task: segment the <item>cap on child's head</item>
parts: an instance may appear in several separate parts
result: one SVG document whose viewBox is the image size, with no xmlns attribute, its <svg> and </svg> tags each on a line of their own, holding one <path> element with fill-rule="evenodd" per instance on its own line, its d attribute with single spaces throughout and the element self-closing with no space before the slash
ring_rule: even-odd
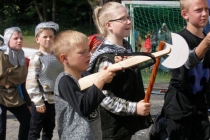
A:
<svg viewBox="0 0 210 140">
<path fill-rule="evenodd" d="M 59 25 L 56 23 L 52 21 L 47 21 L 49 22 L 42 22 L 36 26 L 35 31 L 35 36 L 37 36 L 37 34 L 39 30 L 39 29 L 44 28 L 49 28 L 53 29 L 57 32 L 59 29 Z"/>
<path fill-rule="evenodd" d="M 21 29 L 18 27 L 11 27 L 6 29 L 5 28 L 4 35 L 4 44 L 8 45 L 10 39 L 12 35 L 15 31 L 21 32 Z"/>
<path fill-rule="evenodd" d="M 95 46 L 99 46 L 102 42 L 104 40 L 102 36 L 99 34 L 94 34 L 88 37 L 89 40 L 89 43 L 88 44 L 91 49 Z"/>
</svg>

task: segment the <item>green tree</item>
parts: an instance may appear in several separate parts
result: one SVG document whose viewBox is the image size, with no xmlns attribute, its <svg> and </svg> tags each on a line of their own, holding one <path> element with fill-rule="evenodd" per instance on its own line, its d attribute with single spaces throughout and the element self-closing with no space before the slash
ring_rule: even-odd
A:
<svg viewBox="0 0 210 140">
<path fill-rule="evenodd" d="M 47 21 L 50 19 L 50 20 L 55 21 L 56 17 L 55 19 L 56 9 L 56 0 L 49 1 L 45 0 L 43 0 L 40 2 L 37 1 L 39 0 L 34 0 L 34 3 L 38 16 L 40 20 L 40 22 Z M 51 18 L 48 18 L 48 11 L 52 13 Z"/>
</svg>

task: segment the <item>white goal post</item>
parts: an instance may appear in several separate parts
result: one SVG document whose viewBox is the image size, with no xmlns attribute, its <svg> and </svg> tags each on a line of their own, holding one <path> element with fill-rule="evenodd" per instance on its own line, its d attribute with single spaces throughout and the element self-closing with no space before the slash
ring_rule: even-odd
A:
<svg viewBox="0 0 210 140">
<path fill-rule="evenodd" d="M 130 16 L 133 17 L 132 28 L 131 33 L 129 38 L 128 36 L 128 40 L 132 46 L 132 49 L 135 50 L 135 46 L 134 29 L 138 30 L 140 33 L 140 37 L 142 41 L 140 46 L 144 47 L 142 42 L 144 42 L 145 36 L 148 32 L 151 34 L 159 29 L 163 23 L 166 23 L 170 31 L 175 32 L 180 31 L 185 25 L 186 24 L 180 13 L 180 2 L 178 1 L 136 1 L 132 0 L 134 1 L 122 1 L 122 3 L 129 11 Z"/>
</svg>

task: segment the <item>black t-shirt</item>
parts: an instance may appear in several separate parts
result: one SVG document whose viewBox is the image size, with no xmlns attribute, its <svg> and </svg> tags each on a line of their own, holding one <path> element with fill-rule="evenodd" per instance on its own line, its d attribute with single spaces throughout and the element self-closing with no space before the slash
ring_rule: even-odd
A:
<svg viewBox="0 0 210 140">
<path fill-rule="evenodd" d="M 94 85 L 92 85 L 89 89 L 84 92 L 82 92 L 77 84 L 74 80 L 75 79 L 71 78 L 69 75 L 65 75 L 63 76 L 62 76 L 59 82 L 58 88 L 60 96 L 63 100 L 67 101 L 70 106 L 80 115 L 88 117 L 92 112 L 96 110 L 98 106 L 105 97 L 105 95 Z"/>
<path fill-rule="evenodd" d="M 166 116 L 174 120 L 178 120 L 182 118 L 187 118 L 193 116 L 193 114 L 201 114 L 201 113 L 206 116 L 207 114 L 207 106 L 205 96 L 204 94 L 207 92 L 207 87 L 209 82 L 210 74 L 210 68 L 209 70 L 210 65 L 209 60 L 210 53 L 208 50 L 203 61 L 201 61 L 198 65 L 193 68 L 187 69 L 184 65 L 178 68 L 174 69 L 170 69 L 172 78 L 171 79 L 168 91 L 165 96 L 164 109 L 165 116 Z M 201 43 L 202 39 L 196 36 L 191 33 L 186 29 L 185 29 L 178 33 L 186 40 L 186 41 L 190 49 L 191 51 Z"/>
<path fill-rule="evenodd" d="M 210 73 L 210 51 L 207 51 L 203 61 L 199 63 L 196 67 L 189 69 L 188 69 L 184 66 L 181 67 L 176 69 L 171 69 L 171 75 L 172 77 L 171 82 L 170 84 L 174 87 L 180 89 L 180 91 L 184 91 L 187 95 L 189 93 L 190 95 L 188 96 L 191 96 L 191 94 L 202 94 L 205 92 L 208 81 L 209 83 Z M 186 29 L 185 29 L 178 33 L 183 37 L 184 37 L 188 45 L 190 50 L 192 50 L 196 48 L 201 42 L 203 39 L 196 36 L 191 33 Z"/>
</svg>

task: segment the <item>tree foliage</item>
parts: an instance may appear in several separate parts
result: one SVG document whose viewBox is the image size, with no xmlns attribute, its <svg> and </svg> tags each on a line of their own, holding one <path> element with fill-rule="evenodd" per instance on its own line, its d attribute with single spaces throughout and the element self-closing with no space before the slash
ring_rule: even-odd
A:
<svg viewBox="0 0 210 140">
<path fill-rule="evenodd" d="M 79 26 L 82 27 L 79 29 L 90 29 L 93 33 L 96 31 L 93 23 L 92 16 L 93 9 L 97 6 L 105 4 L 107 2 L 112 1 L 121 2 L 121 0 L 0 0 L 0 34 L 2 34 L 5 28 L 6 28 L 13 26 L 26 27 L 29 31 L 30 29 L 34 31 L 34 26 L 43 21 L 53 21 L 57 22 L 60 26 L 61 28 L 66 29 L 73 29 Z"/>
<path fill-rule="evenodd" d="M 31 24 L 34 29 L 34 25 L 38 24 L 39 22 L 46 21 L 53 21 L 57 22 L 60 26 L 62 28 L 69 29 L 73 28 L 77 26 L 87 27 L 88 26 L 94 26 L 93 23 L 91 15 L 92 14 L 92 10 L 90 4 L 85 0 L 31 0 L 11 0 L 3 1 L 5 0 L 0 0 L 0 34 L 2 34 L 3 30 L 6 28 L 13 26 L 27 26 L 29 29 Z"/>
</svg>

